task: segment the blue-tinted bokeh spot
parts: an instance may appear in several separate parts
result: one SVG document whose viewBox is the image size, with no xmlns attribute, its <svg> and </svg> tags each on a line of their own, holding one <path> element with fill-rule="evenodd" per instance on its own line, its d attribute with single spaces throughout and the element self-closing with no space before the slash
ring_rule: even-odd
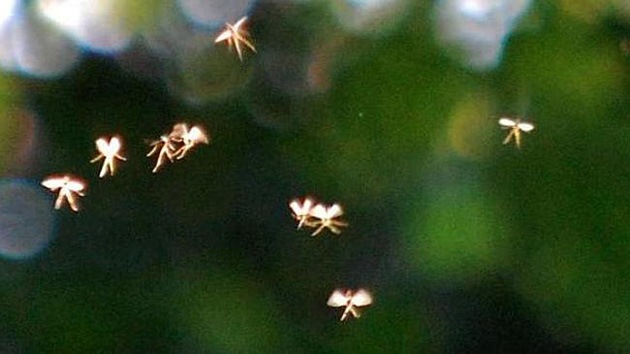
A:
<svg viewBox="0 0 630 354">
<path fill-rule="evenodd" d="M 0 183 L 0 255 L 9 259 L 24 259 L 34 256 L 47 246 L 54 235 L 52 231 L 54 220 L 53 208 L 51 202 L 43 189 L 23 181 L 15 180 L 5 180 Z"/>
</svg>

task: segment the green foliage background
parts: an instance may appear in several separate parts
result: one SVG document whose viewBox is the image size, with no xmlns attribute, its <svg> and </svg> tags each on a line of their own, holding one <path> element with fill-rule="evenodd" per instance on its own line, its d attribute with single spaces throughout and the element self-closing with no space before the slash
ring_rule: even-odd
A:
<svg viewBox="0 0 630 354">
<path fill-rule="evenodd" d="M 394 353 L 449 352 L 622 352 L 630 348 L 630 238 L 630 55 L 621 44 L 630 39 L 630 12 L 616 1 L 578 4 L 536 1 L 509 39 L 499 68 L 482 74 L 468 69 L 435 42 L 429 1 L 415 4 L 395 28 L 381 35 L 361 36 L 339 31 L 325 1 L 286 5 L 261 2 L 252 15 L 252 32 L 260 52 L 242 64 L 229 57 L 196 62 L 185 71 L 180 84 L 207 101 L 191 103 L 171 91 L 162 81 L 145 79 L 123 70 L 110 58 L 94 54 L 60 79 L 43 81 L 5 74 L 1 79 L 0 169 L 9 160 L 14 129 L 9 116 L 21 108 L 37 115 L 50 142 L 49 158 L 28 177 L 37 182 L 49 173 L 70 170 L 87 178 L 91 186 L 80 213 L 58 212 L 58 235 L 48 249 L 31 260 L 0 263 L 0 348 L 5 352 L 198 352 L 221 353 L 327 352 Z M 279 43 L 295 53 L 318 47 L 329 50 L 328 89 L 306 95 L 292 95 L 275 90 L 259 75 L 261 56 Z M 145 140 L 155 138 L 181 120 L 202 124 L 212 133 L 212 144 L 198 148 L 187 158 L 151 175 Z M 288 200 L 305 195 L 344 205 L 349 226 L 340 236 L 327 234 L 312 239 L 306 231 L 296 231 L 287 206 Z M 127 161 L 117 176 L 99 181 L 90 160 L 95 137 L 113 131 L 125 137 Z M 327 296 L 337 287 L 366 287 L 376 299 L 360 320 L 338 323 L 339 311 L 326 307 Z M 504 136 L 496 121 L 501 116 L 526 116 L 537 128 L 524 136 L 523 149 L 500 145 Z M 130 7 L 125 13 L 140 28 L 151 27 L 151 9 L 161 5 L 156 1 Z M 216 95 L 217 82 L 236 85 L 227 96 Z"/>
</svg>

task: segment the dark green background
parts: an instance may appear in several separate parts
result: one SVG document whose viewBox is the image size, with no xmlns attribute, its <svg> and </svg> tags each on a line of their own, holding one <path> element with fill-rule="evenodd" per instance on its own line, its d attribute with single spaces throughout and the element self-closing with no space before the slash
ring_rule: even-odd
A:
<svg viewBox="0 0 630 354">
<path fill-rule="evenodd" d="M 17 107 L 37 117 L 50 144 L 45 161 L 28 176 L 36 184 L 49 173 L 70 172 L 86 177 L 90 186 L 79 213 L 58 211 L 57 237 L 46 250 L 29 260 L 0 262 L 0 348 L 2 352 L 151 353 L 325 352 L 329 353 L 510 352 L 621 352 L 630 349 L 630 106 L 629 53 L 623 49 L 630 37 L 630 15 L 615 1 L 584 9 L 568 2 L 534 2 L 506 43 L 503 60 L 496 69 L 483 72 L 468 70 L 435 41 L 429 2 L 416 3 L 394 29 L 379 35 L 359 35 L 341 31 L 322 2 L 302 4 L 259 3 L 251 15 L 250 29 L 259 52 L 241 63 L 221 46 L 182 75 L 180 84 L 204 99 L 192 103 L 170 88 L 160 76 L 148 78 L 123 69 L 112 57 L 92 54 L 60 79 L 41 80 L 5 74 L 2 79 L 4 110 L 12 113 Z M 321 69 L 330 82 L 317 90 L 293 93 L 275 89 L 261 68 L 273 49 L 308 59 L 304 53 L 327 50 Z M 182 121 L 207 127 L 212 144 L 198 147 L 185 158 L 152 175 L 146 140 L 154 139 Z M 287 204 L 291 199 L 306 195 L 343 205 L 349 226 L 339 237 L 328 233 L 312 239 L 307 230 L 296 231 Z M 97 179 L 98 166 L 90 165 L 96 137 L 116 132 L 124 137 L 127 160 L 113 178 Z M 360 320 L 339 323 L 340 310 L 326 307 L 327 296 L 337 287 L 368 288 L 376 300 Z M 536 130 L 523 136 L 523 149 L 501 145 L 504 133 L 496 122 L 500 116 L 522 116 L 535 123 Z M 217 96 L 215 90 L 230 80 L 241 82 L 228 97 Z M 1 142 L 3 161 L 9 160 L 11 143 Z M 151 4 L 133 10 L 150 12 Z M 1 131 L 10 138 L 10 128 Z"/>
</svg>

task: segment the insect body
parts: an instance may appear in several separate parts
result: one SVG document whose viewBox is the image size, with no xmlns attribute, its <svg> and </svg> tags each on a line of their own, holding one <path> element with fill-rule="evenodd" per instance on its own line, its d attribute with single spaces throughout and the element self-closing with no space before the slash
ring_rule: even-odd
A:
<svg viewBox="0 0 630 354">
<path fill-rule="evenodd" d="M 169 138 L 174 141 L 179 142 L 183 144 L 174 154 L 178 159 L 182 159 L 191 148 L 200 143 L 209 144 L 209 139 L 205 132 L 198 126 L 194 126 L 189 129 L 187 123 L 177 123 L 173 128 L 172 132 L 169 134 Z"/>
<path fill-rule="evenodd" d="M 332 232 L 336 234 L 340 234 L 341 232 L 340 227 L 345 227 L 348 223 L 335 219 L 343 215 L 343 211 L 340 205 L 334 203 L 331 207 L 326 207 L 320 204 L 318 204 L 310 210 L 309 215 L 312 217 L 317 219 L 311 225 L 315 227 L 320 226 L 313 232 L 312 236 L 315 236 L 320 233 L 323 229 L 328 228 Z"/>
<path fill-rule="evenodd" d="M 243 27 L 244 24 L 248 17 L 243 17 L 234 24 L 226 23 L 226 29 L 219 34 L 215 40 L 216 44 L 225 40 L 230 48 L 235 47 L 239 58 L 242 62 L 242 54 L 241 43 L 250 48 L 255 54 L 256 50 L 252 43 L 248 40 L 249 34 Z"/>
<path fill-rule="evenodd" d="M 163 163 L 164 165 L 166 157 L 169 161 L 173 162 L 173 158 L 175 154 L 176 149 L 173 144 L 173 142 L 168 135 L 162 135 L 159 140 L 153 141 L 149 144 L 152 148 L 146 156 L 149 157 L 155 154 L 159 150 L 157 161 L 155 166 L 152 171 L 155 174 Z"/>
<path fill-rule="evenodd" d="M 521 143 L 521 131 L 525 132 L 529 132 L 534 129 L 534 125 L 527 122 L 523 122 L 519 119 L 514 120 L 507 118 L 499 118 L 499 124 L 505 129 L 510 129 L 510 131 L 506 138 L 504 139 L 503 144 L 507 144 L 514 136 L 516 147 L 520 149 Z"/>
<path fill-rule="evenodd" d="M 86 184 L 79 179 L 71 177 L 68 175 L 61 176 L 50 176 L 40 183 L 53 192 L 59 190 L 57 198 L 54 205 L 54 209 L 59 209 L 63 206 L 64 200 L 67 200 L 70 207 L 74 212 L 78 212 L 79 209 L 75 195 L 84 196 L 85 194 Z"/>
<path fill-rule="evenodd" d="M 313 202 L 310 198 L 305 198 L 303 204 L 302 202 L 301 206 L 299 200 L 294 200 L 290 202 L 289 206 L 292 212 L 293 217 L 299 222 L 297 228 L 298 230 L 304 225 L 308 226 L 312 226 L 312 222 L 310 220 L 310 211 L 313 206 Z"/>
<path fill-rule="evenodd" d="M 358 318 L 360 317 L 360 313 L 358 307 L 363 307 L 372 304 L 373 300 L 371 294 L 364 289 L 360 289 L 355 292 L 351 290 L 346 290 L 336 289 L 330 296 L 327 302 L 327 305 L 333 307 L 340 307 L 345 306 L 345 309 L 341 317 L 340 321 L 344 321 L 350 313 L 353 317 Z"/>
<path fill-rule="evenodd" d="M 341 234 L 341 228 L 349 225 L 345 222 L 337 219 L 344 214 L 340 205 L 334 204 L 328 207 L 321 204 L 317 204 L 315 205 L 313 200 L 305 197 L 302 203 L 299 199 L 292 200 L 289 204 L 293 218 L 298 221 L 297 230 L 305 226 L 315 228 L 315 230 L 311 236 L 316 236 L 326 228 L 336 234 Z"/>
<path fill-rule="evenodd" d="M 176 123 L 173 127 L 170 133 L 166 135 L 162 135 L 159 140 L 153 141 L 149 144 L 152 148 L 146 156 L 150 157 L 159 151 L 157 161 L 153 171 L 155 173 L 165 163 L 167 158 L 172 163 L 175 157 L 177 160 L 182 159 L 191 148 L 200 143 L 209 144 L 209 138 L 200 126 L 194 126 L 189 129 L 187 123 Z"/>
<path fill-rule="evenodd" d="M 105 138 L 100 138 L 95 142 L 99 155 L 89 162 L 92 163 L 104 158 L 104 162 L 99 174 L 100 178 L 104 177 L 109 169 L 110 175 L 113 175 L 115 171 L 115 165 L 114 163 L 116 158 L 125 161 L 127 159 L 119 154 L 122 144 L 120 139 L 115 136 L 110 139 L 108 143 Z"/>
</svg>

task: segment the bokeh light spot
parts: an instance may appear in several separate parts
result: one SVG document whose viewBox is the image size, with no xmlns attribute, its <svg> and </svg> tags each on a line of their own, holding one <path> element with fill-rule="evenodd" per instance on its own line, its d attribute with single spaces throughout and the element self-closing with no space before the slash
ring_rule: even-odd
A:
<svg viewBox="0 0 630 354">
<path fill-rule="evenodd" d="M 33 76 L 46 78 L 58 76 L 63 74 L 75 64 L 80 59 L 81 53 L 72 41 L 43 21 L 39 18 L 27 13 L 24 17 L 16 18 L 8 38 L 9 42 L 12 47 L 13 55 L 18 69 L 25 73 Z"/>
<path fill-rule="evenodd" d="M 51 202 L 40 188 L 19 180 L 5 180 L 0 182 L 0 255 L 6 258 L 18 260 L 32 257 L 44 249 L 49 243 L 53 236 L 52 230 L 54 222 L 54 216 Z"/>
<path fill-rule="evenodd" d="M 11 17 L 15 14 L 16 10 L 16 6 L 18 2 L 18 0 L 2 0 L 4 1 L 0 1 L 0 26 L 1 26 L 10 20 Z"/>
<path fill-rule="evenodd" d="M 520 17 L 529 7 L 530 0 L 444 0 L 436 3 L 436 30 L 438 39 L 444 46 L 455 49 L 461 55 L 461 59 L 471 68 L 479 70 L 492 69 L 498 65 L 502 56 L 505 39 L 509 36 L 517 21 Z"/>
<path fill-rule="evenodd" d="M 182 11 L 188 19 L 197 24 L 207 26 L 221 26 L 226 22 L 233 23 L 248 13 L 250 8 L 254 2 L 250 0 L 177 0 Z"/>
<path fill-rule="evenodd" d="M 341 26 L 350 31 L 362 34 L 381 34 L 394 28 L 402 19 L 408 4 L 407 0 L 332 0 L 333 11 L 337 18 Z"/>
<path fill-rule="evenodd" d="M 129 28 L 130 24 L 126 23 L 126 17 L 120 15 L 127 10 L 123 2 L 115 0 L 103 1 L 81 0 L 41 0 L 38 4 L 39 11 L 47 18 L 57 25 L 63 31 L 83 45 L 95 51 L 116 52 L 125 49 L 134 34 Z"/>
</svg>

